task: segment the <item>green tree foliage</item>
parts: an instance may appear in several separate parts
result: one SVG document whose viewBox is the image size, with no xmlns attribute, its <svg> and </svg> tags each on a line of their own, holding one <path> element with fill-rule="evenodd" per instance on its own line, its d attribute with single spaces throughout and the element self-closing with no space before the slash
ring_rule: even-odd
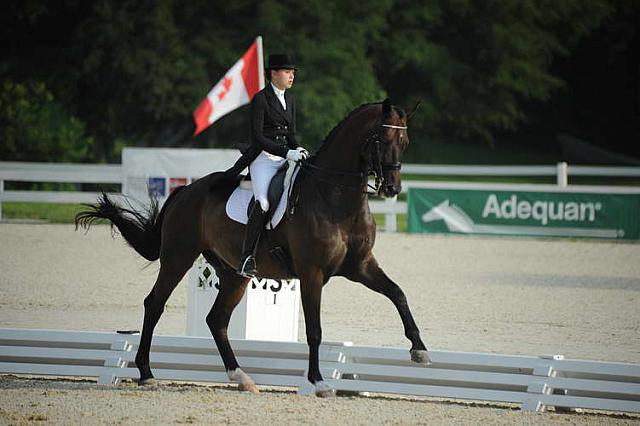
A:
<svg viewBox="0 0 640 426">
<path fill-rule="evenodd" d="M 5 161 L 42 161 L 81 162 L 87 159 L 93 143 L 92 138 L 85 136 L 83 123 L 63 110 L 42 82 L 22 84 L 5 81 L 1 83 L 0 104 L 0 158 Z"/>
<path fill-rule="evenodd" d="M 424 113 L 417 116 L 418 125 L 424 135 L 440 140 L 480 140 L 492 145 L 495 130 L 514 130 L 526 118 L 522 107 L 531 100 L 544 102 L 564 83 L 550 72 L 551 62 L 559 55 L 567 55 L 578 40 L 601 21 L 611 11 L 607 1 L 564 0 L 559 2 L 540 0 L 507 1 L 491 0 L 442 0 L 425 6 L 416 2 L 396 1 L 385 32 L 380 35 L 380 48 L 376 52 L 376 70 L 386 90 L 404 100 L 421 99 L 424 103 Z"/>
<path fill-rule="evenodd" d="M 93 3 L 90 15 L 76 30 L 78 55 L 71 58 L 76 61 L 74 80 L 78 83 L 76 95 L 82 116 L 103 143 L 103 151 L 96 154 L 102 158 L 109 156 L 112 146 L 110 142 L 122 137 L 131 141 L 153 144 L 165 128 L 173 126 L 191 112 L 193 98 L 203 94 L 196 89 L 206 80 L 203 58 L 191 52 L 174 20 L 173 1 L 130 1 L 126 2 L 98 1 Z"/>
<path fill-rule="evenodd" d="M 636 0 L 616 0 L 615 5 L 615 12 L 608 16 L 597 29 L 584 37 L 572 52 L 570 57 L 564 58 L 554 63 L 553 72 L 566 82 L 566 88 L 561 92 L 561 96 L 554 96 L 545 106 L 544 112 L 548 120 L 559 124 L 562 132 L 619 153 L 625 153 L 640 158 L 640 71 L 640 3 Z M 596 163 L 599 158 L 593 158 L 589 161 Z M 638 163 L 632 161 L 628 164 Z"/>
<path fill-rule="evenodd" d="M 310 0 L 302 3 L 289 0 L 239 1 L 197 0 L 182 2 L 175 0 L 97 0 L 89 2 L 32 0 L 11 3 L 0 19 L 0 34 L 11 46 L 0 66 L 0 79 L 22 85 L 30 81 L 42 81 L 52 98 L 29 111 L 70 111 L 59 126 L 85 125 L 86 132 L 96 140 L 91 156 L 98 161 L 115 160 L 122 145 L 227 146 L 249 136 L 247 108 L 231 113 L 193 141 L 191 113 L 207 92 L 259 34 L 264 37 L 265 55 L 283 51 L 296 52 L 299 64 L 295 93 L 298 99 L 300 140 L 307 146 L 316 147 L 335 124 L 358 105 L 390 96 L 395 103 L 408 106 L 421 99 L 423 106 L 411 123 L 412 139 L 446 141 L 482 141 L 491 146 L 496 132 L 513 130 L 527 120 L 526 104 L 545 102 L 563 86 L 563 80 L 551 70 L 555 59 L 569 54 L 579 41 L 614 11 L 619 0 L 532 0 L 510 1 L 488 0 L 440 0 L 416 3 L 406 0 Z M 419 144 L 410 153 L 415 162 L 422 156 Z M 45 119 L 31 118 L 33 126 L 44 126 Z M 79 145 L 88 145 L 78 130 Z M 34 154 L 24 151 L 20 155 L 31 160 Z M 37 98 L 32 86 L 28 99 Z"/>
<path fill-rule="evenodd" d="M 297 78 L 299 82 L 295 89 L 300 107 L 300 126 L 304 145 L 318 146 L 330 130 L 349 112 L 362 103 L 381 100 L 385 95 L 374 74 L 372 60 L 368 55 L 370 44 L 370 32 L 379 32 L 385 21 L 379 19 L 385 8 L 375 8 L 375 2 L 369 3 L 351 0 L 347 1 L 318 1 L 306 2 L 303 8 L 292 3 L 282 7 L 278 17 L 268 15 L 267 10 L 272 6 L 266 3 L 262 6 L 265 14 L 259 25 L 272 52 L 292 50 L 296 53 L 300 68 Z M 277 19 L 281 19 L 275 31 L 271 30 L 271 24 Z"/>
</svg>

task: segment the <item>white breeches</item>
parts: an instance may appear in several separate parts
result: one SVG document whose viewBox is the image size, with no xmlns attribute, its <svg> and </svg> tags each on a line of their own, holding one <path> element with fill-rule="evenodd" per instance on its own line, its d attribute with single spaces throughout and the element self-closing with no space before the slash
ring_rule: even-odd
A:
<svg viewBox="0 0 640 426">
<path fill-rule="evenodd" d="M 285 159 L 262 151 L 254 161 L 250 164 L 249 168 L 254 196 L 256 201 L 260 203 L 262 210 L 266 212 L 269 208 L 268 193 L 268 188 L 271 180 L 278 170 L 286 161 Z"/>
</svg>

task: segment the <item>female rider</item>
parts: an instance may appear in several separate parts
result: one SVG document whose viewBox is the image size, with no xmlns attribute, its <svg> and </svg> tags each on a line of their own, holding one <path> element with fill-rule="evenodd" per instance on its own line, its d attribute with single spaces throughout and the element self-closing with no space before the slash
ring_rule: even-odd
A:
<svg viewBox="0 0 640 426">
<path fill-rule="evenodd" d="M 238 273 L 252 278 L 257 273 L 255 256 L 260 236 L 264 228 L 266 212 L 270 209 L 267 194 L 270 181 L 280 167 L 288 160 L 299 161 L 308 157 L 307 151 L 300 147 L 295 138 L 296 122 L 296 111 L 295 98 L 286 90 L 292 87 L 294 81 L 296 66 L 292 56 L 283 54 L 269 55 L 266 69 L 271 82 L 253 97 L 251 104 L 251 116 L 252 152 L 256 155 L 249 167 L 255 200 L 246 228 Z"/>
</svg>

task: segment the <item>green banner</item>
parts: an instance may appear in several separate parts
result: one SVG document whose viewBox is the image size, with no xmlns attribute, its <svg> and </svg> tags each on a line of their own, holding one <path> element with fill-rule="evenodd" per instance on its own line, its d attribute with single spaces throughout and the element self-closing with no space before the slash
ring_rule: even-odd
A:
<svg viewBox="0 0 640 426">
<path fill-rule="evenodd" d="M 408 231 L 416 233 L 452 233 L 502 235 L 554 236 L 629 239 L 640 239 L 640 194 L 595 193 L 518 191 L 485 189 L 481 190 L 470 189 L 410 188 L 408 194 Z"/>
</svg>

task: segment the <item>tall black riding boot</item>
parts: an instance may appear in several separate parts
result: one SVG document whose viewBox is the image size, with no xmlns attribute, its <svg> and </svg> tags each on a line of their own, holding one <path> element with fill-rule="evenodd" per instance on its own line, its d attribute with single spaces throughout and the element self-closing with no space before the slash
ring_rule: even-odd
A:
<svg viewBox="0 0 640 426">
<path fill-rule="evenodd" d="M 237 271 L 241 275 L 249 277 L 254 277 L 257 272 L 256 267 L 256 262 L 255 258 L 259 239 L 265 225 L 265 219 L 266 213 L 262 210 L 259 202 L 255 202 L 253 207 L 246 227 L 243 244 L 240 266 Z"/>
</svg>

